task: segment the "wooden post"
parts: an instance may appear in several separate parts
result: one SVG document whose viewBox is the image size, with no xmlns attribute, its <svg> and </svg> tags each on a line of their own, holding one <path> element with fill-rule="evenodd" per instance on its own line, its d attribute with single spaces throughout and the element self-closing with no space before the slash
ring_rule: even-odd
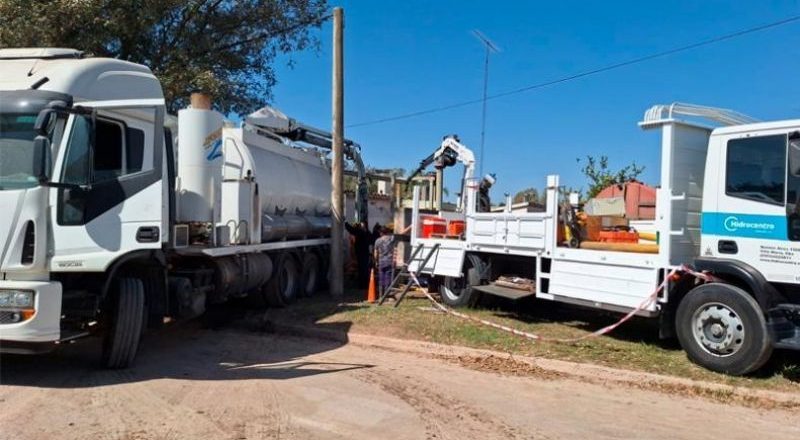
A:
<svg viewBox="0 0 800 440">
<path fill-rule="evenodd" d="M 343 56 L 343 10 L 340 6 L 333 9 L 333 52 L 332 75 L 332 133 L 333 137 L 332 154 L 332 185 L 331 204 L 332 214 L 331 249 L 330 292 L 332 296 L 338 298 L 343 296 L 344 267 L 343 236 L 344 201 L 343 194 L 343 145 L 344 135 Z"/>
</svg>

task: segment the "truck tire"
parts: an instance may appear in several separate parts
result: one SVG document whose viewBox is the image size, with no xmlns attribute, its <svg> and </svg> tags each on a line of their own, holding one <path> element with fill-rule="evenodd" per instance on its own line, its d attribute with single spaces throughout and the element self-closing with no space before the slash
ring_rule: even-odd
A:
<svg viewBox="0 0 800 440">
<path fill-rule="evenodd" d="M 106 368 L 117 369 L 126 368 L 131 365 L 136 355 L 143 327 L 145 323 L 145 293 L 142 281 L 136 278 L 121 278 L 118 283 L 118 291 L 111 298 L 108 309 L 111 321 L 104 340 L 102 358 L 103 364 Z"/>
<path fill-rule="evenodd" d="M 300 292 L 303 297 L 312 297 L 320 288 L 322 283 L 321 278 L 323 277 L 322 266 L 319 258 L 314 252 L 306 252 L 303 258 L 301 281 L 301 287 Z"/>
<path fill-rule="evenodd" d="M 721 283 L 712 283 L 695 287 L 686 295 L 678 306 L 676 318 L 676 332 L 681 345 L 691 361 L 711 370 L 732 375 L 744 375 L 759 369 L 769 358 L 772 352 L 772 343 L 767 327 L 764 315 L 755 299 L 745 291 L 735 286 Z"/>
<path fill-rule="evenodd" d="M 264 295 L 270 305 L 274 307 L 284 307 L 294 302 L 297 298 L 300 287 L 300 277 L 301 273 L 296 260 L 289 252 L 283 252 L 277 257 L 273 275 L 264 287 Z"/>
<path fill-rule="evenodd" d="M 475 267 L 469 257 L 466 257 L 464 265 L 464 276 L 460 277 L 444 277 L 439 287 L 442 300 L 445 304 L 451 307 L 458 307 L 471 306 L 477 303 L 480 293 L 471 287 L 480 284 L 480 274 L 479 269 Z"/>
</svg>

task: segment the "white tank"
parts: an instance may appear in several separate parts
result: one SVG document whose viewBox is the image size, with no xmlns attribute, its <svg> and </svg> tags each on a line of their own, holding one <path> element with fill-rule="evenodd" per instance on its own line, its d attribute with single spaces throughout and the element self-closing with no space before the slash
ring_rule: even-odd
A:
<svg viewBox="0 0 800 440">
<path fill-rule="evenodd" d="M 331 181 L 330 172 L 327 166 L 316 152 L 295 148 L 254 132 L 247 129 L 225 129 L 225 162 L 222 176 L 226 180 L 236 180 L 254 177 L 257 183 L 262 214 L 272 216 L 289 216 L 293 215 L 308 216 L 330 216 Z"/>
<path fill-rule="evenodd" d="M 221 193 L 222 139 L 223 116 L 219 113 L 211 110 L 193 109 L 183 109 L 178 112 L 179 137 L 177 144 L 178 180 L 178 198 L 177 221 L 182 223 L 197 222 L 217 222 L 219 214 L 219 198 Z"/>
<path fill-rule="evenodd" d="M 252 180 L 257 183 L 260 210 L 258 218 L 249 217 L 245 219 L 223 218 L 223 222 L 244 220 L 257 228 L 251 232 L 253 237 L 259 237 L 262 242 L 273 241 L 290 238 L 329 236 L 330 224 L 330 204 L 331 184 L 329 168 L 317 151 L 296 148 L 267 135 L 255 131 L 253 127 L 242 128 L 224 128 L 223 133 L 223 151 L 224 159 L 222 175 L 227 185 L 235 184 L 248 185 Z M 230 201 L 223 199 L 222 210 L 228 216 L 226 208 Z"/>
</svg>

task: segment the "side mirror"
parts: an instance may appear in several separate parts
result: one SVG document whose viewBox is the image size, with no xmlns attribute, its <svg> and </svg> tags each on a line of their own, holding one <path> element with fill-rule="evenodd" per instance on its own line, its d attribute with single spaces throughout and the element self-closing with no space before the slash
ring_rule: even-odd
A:
<svg viewBox="0 0 800 440">
<path fill-rule="evenodd" d="M 33 158 L 33 165 L 34 175 L 39 182 L 45 182 L 49 180 L 49 173 L 51 161 L 51 145 L 49 139 L 44 135 L 40 134 L 34 138 L 34 142 L 33 147 L 34 151 Z"/>
<path fill-rule="evenodd" d="M 45 136 L 48 134 L 49 128 L 52 122 L 56 116 L 56 111 L 52 109 L 43 109 L 38 115 L 36 121 L 34 125 L 34 129 L 39 136 Z"/>
</svg>

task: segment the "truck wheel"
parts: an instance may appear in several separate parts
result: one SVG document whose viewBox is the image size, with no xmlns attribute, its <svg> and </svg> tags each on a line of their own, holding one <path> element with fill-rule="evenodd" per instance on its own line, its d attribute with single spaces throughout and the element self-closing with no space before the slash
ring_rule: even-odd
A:
<svg viewBox="0 0 800 440">
<path fill-rule="evenodd" d="M 692 361 L 710 370 L 733 375 L 743 375 L 757 370 L 768 360 L 772 352 L 772 346 L 764 315 L 755 299 L 745 291 L 735 286 L 721 283 L 713 283 L 699 286 L 690 291 L 678 306 L 676 320 L 676 332 L 681 345 Z"/>
<path fill-rule="evenodd" d="M 298 292 L 300 289 L 300 271 L 297 262 L 290 253 L 283 252 L 279 255 L 276 262 L 273 275 L 264 287 L 264 293 L 265 297 L 271 306 L 278 307 L 282 307 L 293 303 L 297 298 Z"/>
<path fill-rule="evenodd" d="M 145 319 L 145 295 L 143 283 L 140 279 L 132 278 L 123 278 L 119 280 L 117 294 L 112 297 L 108 308 L 111 320 L 111 324 L 104 338 L 102 360 L 105 367 L 115 369 L 126 368 L 131 365 L 136 355 Z"/>
<path fill-rule="evenodd" d="M 315 292 L 319 290 L 321 283 L 322 271 L 319 257 L 312 252 L 308 252 L 303 256 L 301 283 L 301 294 L 305 297 L 311 297 Z"/>
<path fill-rule="evenodd" d="M 442 300 L 447 306 L 456 307 L 470 306 L 475 304 L 481 294 L 471 287 L 480 284 L 480 277 L 478 268 L 474 267 L 468 256 L 465 260 L 464 276 L 460 277 L 444 277 L 440 287 L 440 292 Z"/>
</svg>

